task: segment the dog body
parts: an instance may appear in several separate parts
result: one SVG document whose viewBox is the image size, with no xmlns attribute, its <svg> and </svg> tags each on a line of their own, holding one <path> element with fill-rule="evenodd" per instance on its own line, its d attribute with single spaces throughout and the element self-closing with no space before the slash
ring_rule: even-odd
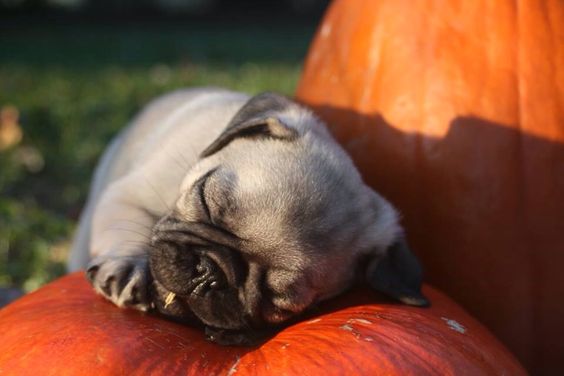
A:
<svg viewBox="0 0 564 376">
<path fill-rule="evenodd" d="M 365 185 L 349 157 L 333 139 L 324 125 L 307 109 L 284 97 L 269 93 L 253 97 L 220 89 L 193 89 L 175 92 L 154 101 L 112 142 L 97 168 L 90 196 L 77 232 L 69 264 L 71 271 L 88 266 L 88 276 L 96 290 L 117 305 L 146 310 L 152 306 L 174 318 L 192 317 L 211 328 L 234 330 L 263 327 L 283 322 L 318 302 L 336 295 L 352 285 L 360 269 L 373 287 L 408 304 L 423 305 L 428 303 L 420 293 L 421 273 L 418 263 L 405 244 L 397 213 L 387 201 Z M 176 299 L 164 302 L 171 292 Z"/>
</svg>

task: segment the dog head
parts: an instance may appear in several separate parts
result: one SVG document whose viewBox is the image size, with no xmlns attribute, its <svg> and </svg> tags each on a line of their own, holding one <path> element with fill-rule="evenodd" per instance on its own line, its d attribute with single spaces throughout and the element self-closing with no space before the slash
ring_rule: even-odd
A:
<svg viewBox="0 0 564 376">
<path fill-rule="evenodd" d="M 372 287 L 408 304 L 426 305 L 427 301 L 420 293 L 421 269 L 405 243 L 396 211 L 386 200 L 365 185 L 348 155 L 332 138 L 323 124 L 307 109 L 282 96 L 266 93 L 251 98 L 237 113 L 223 132 L 201 155 L 201 159 L 185 177 L 175 209 L 158 222 L 153 233 L 150 266 L 161 300 L 160 311 L 177 318 L 194 317 L 209 327 L 234 330 L 263 327 L 283 322 L 307 309 L 310 305 L 334 296 L 351 286 L 359 272 L 364 274 Z M 164 295 L 174 293 L 175 300 L 162 303 Z"/>
</svg>

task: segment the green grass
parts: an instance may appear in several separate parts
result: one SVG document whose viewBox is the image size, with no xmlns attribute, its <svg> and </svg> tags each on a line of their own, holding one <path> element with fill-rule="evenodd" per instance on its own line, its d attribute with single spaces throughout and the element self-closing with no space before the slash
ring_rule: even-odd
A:
<svg viewBox="0 0 564 376">
<path fill-rule="evenodd" d="M 0 152 L 0 286 L 14 286 L 29 291 L 64 273 L 64 264 L 77 217 L 87 195 L 90 178 L 97 159 L 110 138 L 151 98 L 175 88 L 195 86 L 219 86 L 254 93 L 272 89 L 292 96 L 301 70 L 301 63 L 314 30 L 311 26 L 280 25 L 267 27 L 239 26 L 188 25 L 184 27 L 145 27 L 143 31 L 129 27 L 61 27 L 44 30 L 11 30 L 0 35 L 0 109 L 12 104 L 19 110 L 23 139 L 19 144 Z"/>
</svg>

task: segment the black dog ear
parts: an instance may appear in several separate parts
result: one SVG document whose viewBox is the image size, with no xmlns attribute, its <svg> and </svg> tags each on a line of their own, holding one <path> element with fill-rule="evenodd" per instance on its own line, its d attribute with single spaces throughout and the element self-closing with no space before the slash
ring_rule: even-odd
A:
<svg viewBox="0 0 564 376">
<path fill-rule="evenodd" d="M 251 98 L 236 114 L 219 137 L 200 154 L 202 158 L 212 155 L 227 145 L 233 140 L 240 137 L 262 136 L 280 139 L 290 140 L 295 138 L 299 135 L 296 130 L 283 123 L 279 115 L 290 107 L 296 106 L 296 104 L 286 97 L 273 93 L 263 93 Z"/>
<path fill-rule="evenodd" d="M 404 237 L 402 235 L 396 242 L 389 247 L 386 254 L 381 257 L 376 257 L 370 261 L 367 269 L 366 276 L 367 281 L 371 287 L 396 299 L 408 305 L 421 306 L 428 306 L 429 302 L 422 294 L 420 290 L 422 281 L 422 270 L 417 259 L 410 250 Z"/>
</svg>

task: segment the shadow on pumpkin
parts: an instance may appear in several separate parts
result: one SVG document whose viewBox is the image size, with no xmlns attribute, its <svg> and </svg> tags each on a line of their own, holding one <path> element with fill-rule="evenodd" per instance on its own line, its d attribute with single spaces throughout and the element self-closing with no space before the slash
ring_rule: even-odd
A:
<svg viewBox="0 0 564 376">
<path fill-rule="evenodd" d="M 351 155 L 367 183 L 391 201 L 400 211 L 410 244 L 424 266 L 426 281 L 440 288 L 485 324 L 518 356 L 528 369 L 542 372 L 557 368 L 564 369 L 564 343 L 559 339 L 564 333 L 564 305 L 559 301 L 564 294 L 564 274 L 559 269 L 564 262 L 564 174 L 564 144 L 526 134 L 510 126 L 471 116 L 463 116 L 452 119 L 447 134 L 442 138 L 400 131 L 379 115 L 364 115 L 348 109 L 310 105 L 318 115 L 328 123 L 333 134 Z"/>
</svg>

